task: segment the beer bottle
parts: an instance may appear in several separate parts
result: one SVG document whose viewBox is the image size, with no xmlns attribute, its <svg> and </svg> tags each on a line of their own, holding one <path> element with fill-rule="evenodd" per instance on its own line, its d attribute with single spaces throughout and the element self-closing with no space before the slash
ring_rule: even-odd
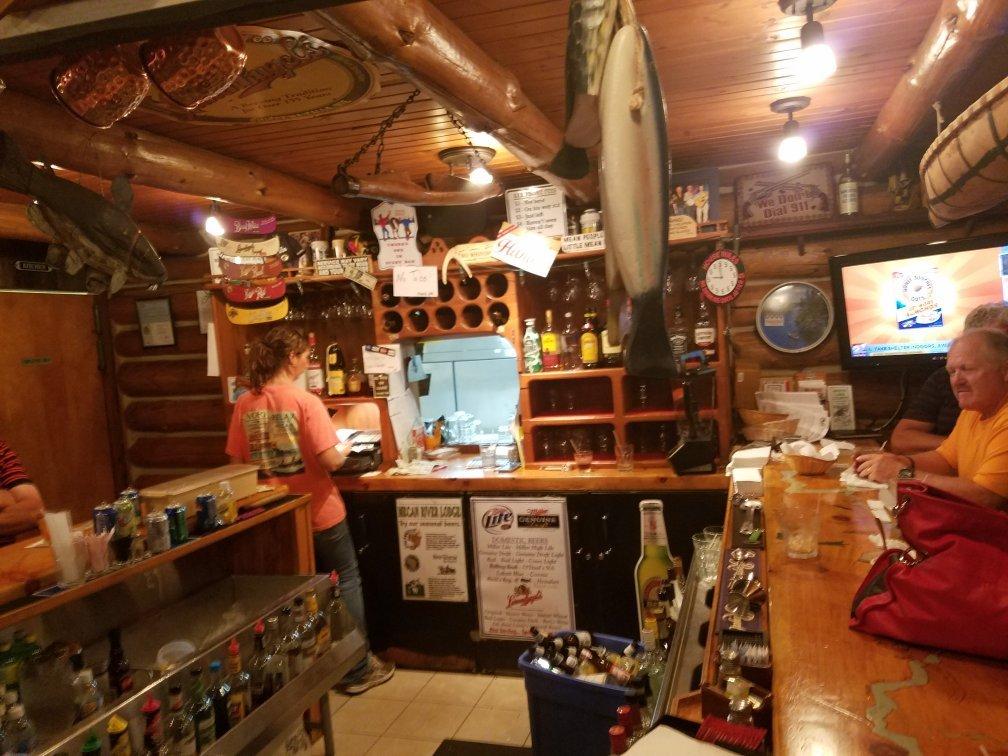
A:
<svg viewBox="0 0 1008 756">
<path fill-rule="evenodd" d="M 272 658 L 272 652 L 265 644 L 265 624 L 261 621 L 254 626 L 254 649 L 249 661 L 251 707 L 255 708 L 262 704 L 274 693 L 273 687 L 273 681 L 268 669 Z"/>
<path fill-rule="evenodd" d="M 275 616 L 268 618 L 266 624 L 266 632 L 264 636 L 264 647 L 269 652 L 269 656 L 264 663 L 264 673 L 268 692 L 270 696 L 280 690 L 289 679 L 290 675 L 286 656 L 281 649 L 282 636 L 279 618 Z"/>
<path fill-rule="evenodd" d="M 226 681 L 228 688 L 226 703 L 226 714 L 228 727 L 233 729 L 248 713 L 252 708 L 249 673 L 242 670 L 240 648 L 237 638 L 232 638 L 228 647 L 228 675 Z"/>
<path fill-rule="evenodd" d="M 597 367 L 599 363 L 599 345 L 598 330 L 595 321 L 595 312 L 586 310 L 585 319 L 581 327 L 581 333 L 579 341 L 580 346 L 581 364 L 583 368 L 589 369 Z"/>
<path fill-rule="evenodd" d="M 314 615 L 312 619 L 314 625 L 316 637 L 315 648 L 315 658 L 323 656 L 330 649 L 332 641 L 330 622 L 329 617 L 324 607 L 319 607 L 317 597 L 315 593 L 311 591 L 310 596 L 309 604 L 313 607 Z"/>
<path fill-rule="evenodd" d="M 293 613 L 290 607 L 285 607 L 281 613 L 281 629 L 283 636 L 281 643 L 281 648 L 287 659 L 287 665 L 288 681 L 297 676 L 301 670 L 301 642 L 298 628 L 302 620 L 302 615 Z M 295 604 L 302 600 L 299 598 L 295 600 Z"/>
<path fill-rule="evenodd" d="M 333 342 L 326 348 L 326 385 L 328 395 L 332 397 L 345 395 L 347 391 L 344 354 L 338 342 Z"/>
<path fill-rule="evenodd" d="M 161 718 L 161 703 L 148 693 L 145 701 L 141 709 L 145 719 L 143 740 L 144 756 L 158 756 L 165 752 Z"/>
<path fill-rule="evenodd" d="M 133 679 L 129 664 L 122 646 L 120 629 L 115 628 L 110 631 L 108 636 L 110 647 L 108 663 L 107 667 L 110 687 L 112 695 L 117 698 L 133 689 Z"/>
<path fill-rule="evenodd" d="M 592 637 L 589 631 L 573 631 L 564 636 L 564 643 L 568 646 L 573 647 L 578 650 L 592 646 Z"/>
<path fill-rule="evenodd" d="M 229 685 L 222 672 L 222 663 L 218 660 L 213 660 L 209 666 L 209 688 L 208 692 L 213 706 L 215 733 L 217 738 L 222 737 L 229 729 L 228 707 Z"/>
<path fill-rule="evenodd" d="M 203 680 L 203 672 L 202 667 L 195 667 L 190 670 L 190 699 L 189 706 L 196 735 L 197 751 L 203 751 L 216 741 L 216 727 L 214 707 Z"/>
<path fill-rule="evenodd" d="M 341 590 L 339 586 L 339 574 L 334 570 L 330 575 L 330 597 L 325 610 L 329 623 L 331 637 L 334 642 L 341 640 L 356 628 L 356 623 L 341 595 Z"/>
<path fill-rule="evenodd" d="M 643 629 L 645 616 L 655 616 L 654 608 L 659 601 L 658 592 L 673 563 L 669 554 L 667 538 L 663 514 L 663 505 L 660 500 L 650 499 L 639 502 L 641 518 L 641 555 L 637 563 L 635 572 L 636 578 L 635 585 L 637 598 L 639 627 Z"/>
<path fill-rule="evenodd" d="M 197 753 L 196 746 L 196 736 L 193 718 L 188 709 L 183 704 L 182 686 L 175 685 L 170 688 L 169 695 L 169 704 L 171 713 L 167 726 L 167 738 L 168 752 L 173 756 L 193 756 Z"/>
<path fill-rule="evenodd" d="M 317 609 L 315 594 L 309 593 L 306 600 L 299 598 L 295 600 L 295 612 L 299 611 L 297 601 L 301 600 L 301 621 L 298 628 L 301 646 L 299 666 L 301 671 L 306 670 L 314 661 L 315 657 L 317 640 L 315 620 Z"/>
</svg>

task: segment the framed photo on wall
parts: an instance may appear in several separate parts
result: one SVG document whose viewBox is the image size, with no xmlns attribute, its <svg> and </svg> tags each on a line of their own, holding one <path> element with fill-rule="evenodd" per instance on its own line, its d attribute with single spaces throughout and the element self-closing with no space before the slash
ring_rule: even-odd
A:
<svg viewBox="0 0 1008 756">
<path fill-rule="evenodd" d="M 669 212 L 670 216 L 679 215 L 689 216 L 699 224 L 703 224 L 721 219 L 719 196 L 719 175 L 717 168 L 705 168 L 670 173 L 670 187 Z"/>
</svg>

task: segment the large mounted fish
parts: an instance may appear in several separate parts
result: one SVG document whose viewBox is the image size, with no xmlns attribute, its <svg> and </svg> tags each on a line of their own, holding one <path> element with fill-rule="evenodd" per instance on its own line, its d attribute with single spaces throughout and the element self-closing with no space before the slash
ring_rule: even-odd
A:
<svg viewBox="0 0 1008 756">
<path fill-rule="evenodd" d="M 617 312 L 622 300 L 615 294 L 624 287 L 632 302 L 633 312 L 624 352 L 624 364 L 628 374 L 643 376 L 674 376 L 678 372 L 664 324 L 663 288 L 668 260 L 668 216 L 669 170 L 665 105 L 652 51 L 644 29 L 635 23 L 623 26 L 616 34 L 609 50 L 600 95 L 600 112 L 602 133 L 600 185 L 605 224 L 607 284 Z M 618 324 L 610 320 L 609 333 L 618 333 Z"/>
<path fill-rule="evenodd" d="M 166 271 L 159 256 L 128 213 L 133 196 L 128 180 L 121 175 L 112 181 L 111 190 L 114 204 L 91 190 L 41 169 L 27 160 L 16 144 L 7 134 L 0 132 L 0 186 L 34 198 L 28 206 L 28 217 L 38 229 L 53 239 L 47 255 L 47 263 L 63 268 L 70 276 L 85 270 L 85 286 L 90 293 L 115 292 L 130 279 L 158 285 L 165 280 Z"/>
<path fill-rule="evenodd" d="M 550 171 L 563 178 L 576 179 L 586 176 L 590 169 L 587 149 L 598 144 L 601 138 L 598 99 L 607 56 L 612 37 L 618 0 L 569 0 L 568 29 L 565 68 L 566 119 L 563 146 L 549 166 Z"/>
</svg>

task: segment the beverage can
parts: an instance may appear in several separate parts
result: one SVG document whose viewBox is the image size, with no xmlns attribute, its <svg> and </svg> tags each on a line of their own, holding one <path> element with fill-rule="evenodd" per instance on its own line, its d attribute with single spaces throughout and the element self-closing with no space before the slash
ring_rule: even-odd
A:
<svg viewBox="0 0 1008 756">
<path fill-rule="evenodd" d="M 134 502 L 129 498 L 121 495 L 115 504 L 116 518 L 116 538 L 124 538 L 131 537 L 136 534 L 138 523 L 138 519 L 136 511 L 134 507 Z"/>
<path fill-rule="evenodd" d="M 167 518 L 171 547 L 178 546 L 188 541 L 187 514 L 187 508 L 183 505 L 170 505 L 165 508 L 165 514 Z"/>
<path fill-rule="evenodd" d="M 197 518 L 197 529 L 201 532 L 208 532 L 215 529 L 218 523 L 217 502 L 215 495 L 211 494 L 202 494 L 196 497 L 196 503 L 198 507 Z"/>
<path fill-rule="evenodd" d="M 148 514 L 145 518 L 147 544 L 149 549 L 153 553 L 161 553 L 171 548 L 171 541 L 168 516 L 164 511 L 156 511 Z"/>
<path fill-rule="evenodd" d="M 111 531 L 115 528 L 117 520 L 117 511 L 114 505 L 103 503 L 93 508 L 93 530 L 96 535 Z"/>
</svg>

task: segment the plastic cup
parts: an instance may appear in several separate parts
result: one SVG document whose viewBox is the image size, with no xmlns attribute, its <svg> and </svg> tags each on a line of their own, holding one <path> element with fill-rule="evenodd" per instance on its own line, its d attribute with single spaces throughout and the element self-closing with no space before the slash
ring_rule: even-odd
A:
<svg viewBox="0 0 1008 756">
<path fill-rule="evenodd" d="M 634 448 L 633 444 L 625 444 L 616 446 L 616 469 L 621 472 L 632 472 L 634 468 Z"/>
<path fill-rule="evenodd" d="M 814 492 L 784 492 L 781 522 L 783 526 L 788 557 L 795 559 L 817 558 L 820 527 L 820 518 L 819 513 L 822 494 Z"/>
<path fill-rule="evenodd" d="M 497 445 L 494 443 L 485 443 L 480 445 L 481 468 L 484 473 L 496 472 L 496 449 Z"/>
</svg>

